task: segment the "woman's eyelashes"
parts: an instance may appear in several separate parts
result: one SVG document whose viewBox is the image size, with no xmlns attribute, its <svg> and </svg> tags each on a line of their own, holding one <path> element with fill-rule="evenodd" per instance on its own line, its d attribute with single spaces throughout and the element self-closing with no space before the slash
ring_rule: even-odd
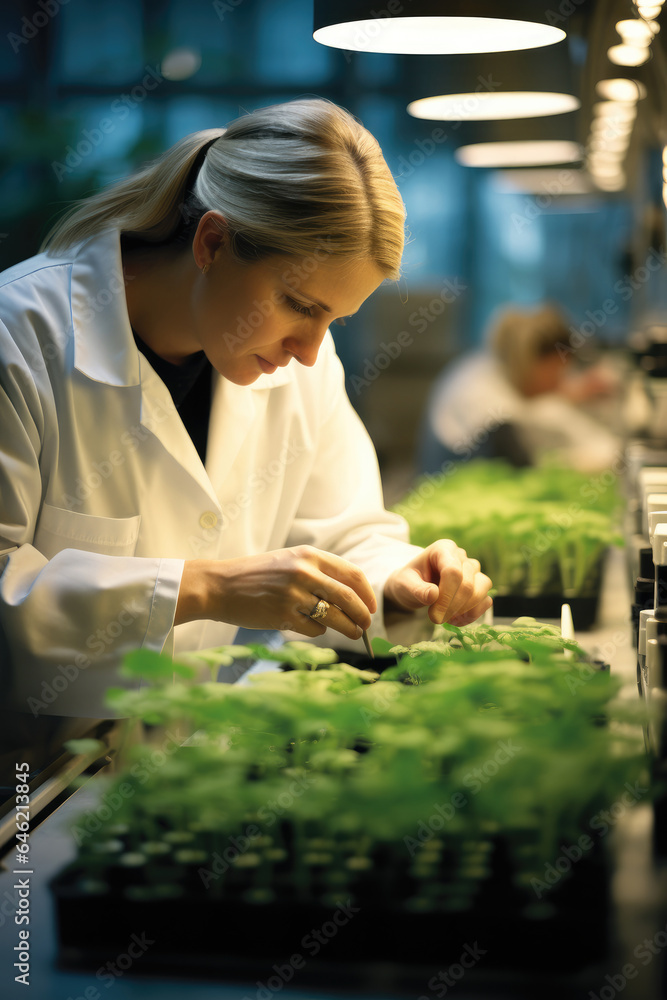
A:
<svg viewBox="0 0 667 1000">
<path fill-rule="evenodd" d="M 314 315 L 312 307 L 309 307 L 289 297 L 286 297 L 286 301 L 289 305 L 291 309 L 301 315 L 310 317 Z M 346 317 L 339 317 L 332 322 L 339 326 L 346 326 L 346 319 L 350 319 L 350 316 Z"/>
<path fill-rule="evenodd" d="M 312 309 L 302 304 L 291 298 L 287 297 L 287 301 L 291 309 L 298 313 L 302 315 L 309 316 L 313 315 Z"/>
</svg>

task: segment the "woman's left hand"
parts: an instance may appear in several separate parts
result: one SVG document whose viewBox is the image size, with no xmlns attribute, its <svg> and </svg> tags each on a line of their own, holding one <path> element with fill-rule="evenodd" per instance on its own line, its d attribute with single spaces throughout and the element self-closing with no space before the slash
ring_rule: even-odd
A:
<svg viewBox="0 0 667 1000">
<path fill-rule="evenodd" d="M 440 624 L 446 621 L 456 625 L 465 625 L 475 620 L 492 605 L 492 600 L 487 594 L 492 585 L 490 578 L 481 572 L 479 560 L 469 558 L 464 550 L 450 540 L 440 540 L 431 544 L 405 566 L 393 572 L 386 581 L 384 590 L 385 612 L 393 609 L 408 612 L 428 605 L 430 621 Z"/>
</svg>

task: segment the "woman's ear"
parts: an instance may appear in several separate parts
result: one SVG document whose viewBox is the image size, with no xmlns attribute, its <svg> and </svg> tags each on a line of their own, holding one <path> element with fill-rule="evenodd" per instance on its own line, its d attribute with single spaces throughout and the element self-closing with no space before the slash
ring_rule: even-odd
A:
<svg viewBox="0 0 667 1000">
<path fill-rule="evenodd" d="M 219 212 L 208 211 L 201 218 L 194 236 L 192 246 L 195 263 L 200 270 L 213 263 L 219 250 L 228 244 L 229 235 L 226 220 Z"/>
</svg>

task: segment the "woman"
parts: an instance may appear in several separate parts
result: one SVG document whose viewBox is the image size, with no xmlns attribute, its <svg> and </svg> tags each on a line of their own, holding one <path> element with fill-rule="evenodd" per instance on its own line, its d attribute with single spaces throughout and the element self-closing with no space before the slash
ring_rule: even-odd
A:
<svg viewBox="0 0 667 1000">
<path fill-rule="evenodd" d="M 529 308 L 506 307 L 498 313 L 488 329 L 485 349 L 466 355 L 445 370 L 437 380 L 428 401 L 421 447 L 421 471 L 431 473 L 443 468 L 444 464 L 474 458 L 501 458 L 518 467 L 536 464 L 548 452 L 564 463 L 588 472 L 607 468 L 617 455 L 620 441 L 579 406 L 593 397 L 612 392 L 615 384 L 596 367 L 572 376 L 569 365 L 574 352 L 570 342 L 570 331 L 564 316 L 552 305 Z"/>
<path fill-rule="evenodd" d="M 232 642 L 238 626 L 290 630 L 314 639 L 330 628 L 355 642 L 364 630 L 383 635 L 386 621 L 427 608 L 431 621 L 470 622 L 490 606 L 489 580 L 455 543 L 441 540 L 424 551 L 408 544 L 405 523 L 383 509 L 378 469 L 372 445 L 347 399 L 328 326 L 355 312 L 383 280 L 399 276 L 405 210 L 377 143 L 348 113 L 323 100 L 301 100 L 257 111 L 221 129 L 190 134 L 145 169 L 76 206 L 48 235 L 43 253 L 0 275 L 2 374 L 0 484 L 0 623 L 15 705 L 34 714 L 104 716 L 103 697 L 124 651 L 139 647 L 175 652 Z"/>
</svg>

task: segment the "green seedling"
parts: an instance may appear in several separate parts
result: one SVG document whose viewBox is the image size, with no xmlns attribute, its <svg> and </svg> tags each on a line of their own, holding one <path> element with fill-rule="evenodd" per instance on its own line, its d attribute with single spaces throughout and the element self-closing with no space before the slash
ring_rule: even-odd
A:
<svg viewBox="0 0 667 1000">
<path fill-rule="evenodd" d="M 396 508 L 409 522 L 412 542 L 425 546 L 442 537 L 454 537 L 463 548 L 480 560 L 483 569 L 491 578 L 498 593 L 529 596 L 552 594 L 570 597 L 595 595 L 599 582 L 601 561 L 610 544 L 622 544 L 622 538 L 615 526 L 619 518 L 620 500 L 618 489 L 612 486 L 594 487 L 589 476 L 565 468 L 547 467 L 516 470 L 503 462 L 478 460 L 456 470 L 456 474 L 418 483 Z"/>
<path fill-rule="evenodd" d="M 279 660 L 297 669 L 259 674 L 246 685 L 190 682 L 191 662 L 183 665 L 145 651 L 133 653 L 124 668 L 130 677 L 152 678 L 141 690 L 113 690 L 108 697 L 113 710 L 168 729 L 177 720 L 201 737 L 190 746 L 174 747 L 155 766 L 147 767 L 146 747 L 133 747 L 106 800 L 115 804 L 112 814 L 84 838 L 73 868 L 81 884 L 120 886 L 126 898 L 154 898 L 170 888 L 173 898 L 198 886 L 227 902 L 316 901 L 326 906 L 332 898 L 379 899 L 417 911 L 432 912 L 471 908 L 494 869 L 496 848 L 501 844 L 518 891 L 530 894 L 530 879 L 541 875 L 563 843 L 576 843 L 582 832 L 597 840 L 590 820 L 619 800 L 627 784 L 646 786 L 640 708 L 618 698 L 620 682 L 606 671 L 587 671 L 582 683 L 583 651 L 552 627 L 526 618 L 508 626 L 443 626 L 437 640 L 412 647 L 390 647 L 399 662 L 379 675 L 337 661 L 335 652 L 295 642 L 277 650 L 248 646 L 256 656 Z M 247 844 L 220 877 L 206 876 L 216 855 L 229 858 L 231 843 Z"/>
</svg>

